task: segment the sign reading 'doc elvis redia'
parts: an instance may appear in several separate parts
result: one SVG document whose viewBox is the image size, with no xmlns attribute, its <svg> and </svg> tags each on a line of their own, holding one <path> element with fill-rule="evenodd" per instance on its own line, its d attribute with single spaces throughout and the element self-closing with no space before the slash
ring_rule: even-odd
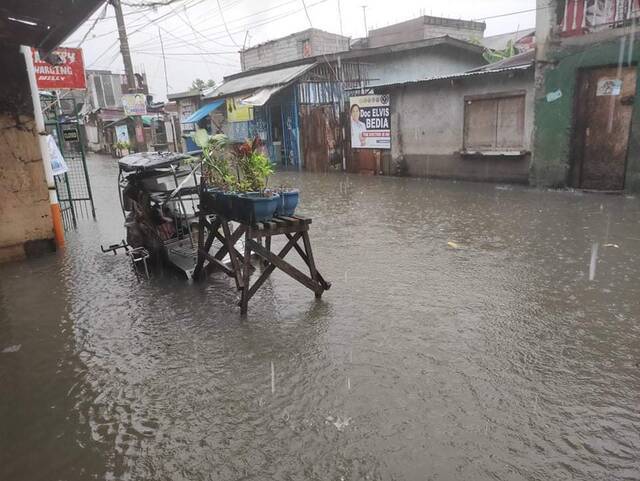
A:
<svg viewBox="0 0 640 481">
<path fill-rule="evenodd" d="M 386 149 L 390 149 L 391 145 L 390 126 L 390 99 L 389 95 L 368 95 L 364 96 L 350 97 L 351 141 L 351 148 L 357 148 Z"/>
<path fill-rule="evenodd" d="M 79 89 L 86 89 L 86 84 L 82 50 L 78 48 L 68 48 L 60 47 L 53 51 L 51 57 L 58 59 L 58 64 L 54 65 L 44 61 L 40 56 L 36 49 L 32 49 L 33 58 L 37 85 L 39 89 L 44 90 Z"/>
</svg>

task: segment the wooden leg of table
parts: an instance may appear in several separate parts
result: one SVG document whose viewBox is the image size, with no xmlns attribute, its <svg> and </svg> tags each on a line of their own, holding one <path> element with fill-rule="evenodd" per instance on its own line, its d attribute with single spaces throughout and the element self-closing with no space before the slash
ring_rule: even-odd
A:
<svg viewBox="0 0 640 481">
<path fill-rule="evenodd" d="M 272 241 L 271 235 L 266 235 L 265 238 L 265 248 L 269 251 L 271 251 L 271 239 Z M 266 266 L 269 264 L 267 260 L 265 259 L 263 259 L 263 265 Z"/>
<path fill-rule="evenodd" d="M 226 221 L 222 223 L 223 233 L 224 231 L 224 237 L 234 273 L 234 278 L 236 285 L 236 289 L 242 289 L 241 267 L 237 256 L 236 255 L 236 250 L 231 243 L 232 237 L 228 223 Z"/>
<path fill-rule="evenodd" d="M 267 261 L 267 266 L 266 268 L 254 283 L 252 286 L 247 286 L 248 290 L 248 299 L 250 300 L 256 292 L 262 285 L 275 269 L 276 267 L 274 264 Z M 283 259 L 293 247 L 302 234 L 299 232 L 291 236 L 290 240 L 277 255 L 281 259 Z"/>
<path fill-rule="evenodd" d="M 302 236 L 305 252 L 307 256 L 307 264 L 309 268 L 310 272 L 311 278 L 319 283 L 319 279 L 314 260 L 310 241 L 308 231 L 303 231 Z M 315 297 L 319 299 L 322 295 L 323 289 L 319 289 L 315 291 Z"/>
<path fill-rule="evenodd" d="M 249 244 L 251 249 L 257 254 L 269 260 L 269 262 L 279 269 L 311 290 L 317 295 L 323 291 L 322 287 L 317 280 L 311 278 L 278 256 L 267 250 L 256 242 L 250 239 L 247 241 Z"/>
<path fill-rule="evenodd" d="M 298 245 L 297 238 L 293 246 L 306 265 L 309 266 L 309 261 L 308 257 L 302 248 Z M 325 280 L 321 274 L 316 267 L 316 272 L 318 279 L 317 279 L 320 283 L 324 290 L 329 290 L 331 286 L 331 282 Z M 291 241 L 295 237 L 291 234 L 286 234 L 286 237 Z M 300 237 L 302 233 L 298 233 L 301 234 L 297 237 Z"/>
<path fill-rule="evenodd" d="M 240 305 L 241 309 L 241 314 L 246 314 L 248 309 L 249 292 L 250 280 L 250 270 L 251 266 L 250 262 L 251 254 L 251 246 L 250 233 L 247 231 L 245 235 L 245 244 L 244 253 L 243 272 L 242 285 L 243 287 L 241 291 L 241 301 Z"/>
<path fill-rule="evenodd" d="M 204 263 L 204 256 L 200 254 L 200 250 L 204 248 L 204 244 L 205 216 L 202 212 L 199 215 L 198 237 L 197 254 L 197 261 L 193 276 L 194 279 L 198 280 L 200 277 Z"/>
</svg>

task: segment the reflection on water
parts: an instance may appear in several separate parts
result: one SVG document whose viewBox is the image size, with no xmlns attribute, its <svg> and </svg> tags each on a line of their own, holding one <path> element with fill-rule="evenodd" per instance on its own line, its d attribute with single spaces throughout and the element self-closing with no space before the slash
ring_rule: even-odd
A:
<svg viewBox="0 0 640 481">
<path fill-rule="evenodd" d="M 335 175 L 280 174 L 275 182 L 301 186 L 303 193 L 301 211 L 313 218 L 312 237 L 317 264 L 334 286 L 320 301 L 291 279 L 277 273 L 251 301 L 247 320 L 240 319 L 231 280 L 216 275 L 204 284 L 191 285 L 171 275 L 138 284 L 124 257 L 100 254 L 99 244 L 114 243 L 123 237 L 121 213 L 117 209 L 114 159 L 94 156 L 90 166 L 97 199 L 98 222 L 85 221 L 68 238 L 67 251 L 43 259 L 0 267 L 0 479 L 14 480 L 383 479 L 638 479 L 640 443 L 640 331 L 637 274 L 640 270 L 640 207 L 637 199 L 561 192 L 545 192 L 491 185 Z M 592 259 L 592 246 L 598 243 L 597 258 Z"/>
</svg>

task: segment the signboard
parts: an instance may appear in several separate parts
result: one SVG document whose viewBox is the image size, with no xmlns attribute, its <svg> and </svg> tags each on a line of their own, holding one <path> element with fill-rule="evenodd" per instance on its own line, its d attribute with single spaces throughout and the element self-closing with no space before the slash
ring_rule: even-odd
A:
<svg viewBox="0 0 640 481">
<path fill-rule="evenodd" d="M 126 94 L 122 96 L 122 101 L 124 110 L 124 114 L 127 116 L 147 115 L 146 95 L 142 93 L 137 93 L 135 94 Z"/>
<path fill-rule="evenodd" d="M 241 99 L 235 98 L 228 98 L 226 100 L 227 122 L 244 122 L 253 120 L 253 110 L 252 106 L 242 104 Z"/>
<path fill-rule="evenodd" d="M 598 80 L 597 85 L 596 92 L 596 96 L 619 96 L 621 92 L 622 86 L 622 79 L 611 79 L 603 78 Z"/>
<path fill-rule="evenodd" d="M 116 138 L 117 142 L 124 142 L 129 143 L 130 141 L 129 136 L 128 127 L 125 123 L 125 125 L 117 125 L 115 128 Z"/>
<path fill-rule="evenodd" d="M 145 142 L 144 133 L 142 125 L 136 125 L 135 130 L 136 140 L 138 144 L 144 144 Z"/>
<path fill-rule="evenodd" d="M 56 142 L 56 141 L 52 135 L 47 135 L 47 144 L 50 157 L 51 166 L 52 170 L 54 176 L 60 175 L 68 172 L 68 167 L 63 156 L 60 151 Z"/>
<path fill-rule="evenodd" d="M 79 141 L 79 133 L 77 128 L 72 126 L 73 127 L 64 127 L 62 131 L 62 135 L 64 140 L 66 141 L 75 142 Z"/>
<path fill-rule="evenodd" d="M 390 126 L 390 99 L 389 95 L 369 95 L 365 96 L 350 97 L 351 137 L 351 148 L 357 148 L 390 149 L 391 145 Z"/>
<path fill-rule="evenodd" d="M 67 48 L 61 47 L 54 50 L 50 56 L 52 58 L 57 59 L 61 62 L 56 65 L 45 62 L 40 56 L 36 49 L 32 49 L 32 53 L 35 70 L 36 82 L 39 89 L 43 90 L 86 89 L 86 84 L 82 50 L 78 48 Z"/>
</svg>

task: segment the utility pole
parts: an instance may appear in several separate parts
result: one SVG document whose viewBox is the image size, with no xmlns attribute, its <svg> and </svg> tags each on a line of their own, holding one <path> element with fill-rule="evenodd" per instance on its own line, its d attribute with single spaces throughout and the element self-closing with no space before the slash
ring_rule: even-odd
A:
<svg viewBox="0 0 640 481">
<path fill-rule="evenodd" d="M 364 25 L 365 37 L 368 37 L 368 32 L 366 16 L 366 10 L 367 6 L 366 5 L 362 5 L 361 7 L 363 10 L 363 17 Z"/>
<path fill-rule="evenodd" d="M 131 57 L 123 14 L 120 0 L 109 0 L 114 8 L 118 30 L 120 45 L 120 49 L 123 61 L 127 81 L 128 93 L 137 93 L 136 82 Z M 134 121 L 136 135 L 135 142 L 138 152 L 147 150 L 144 138 L 144 131 L 141 116 L 137 115 L 133 117 Z"/>
</svg>

